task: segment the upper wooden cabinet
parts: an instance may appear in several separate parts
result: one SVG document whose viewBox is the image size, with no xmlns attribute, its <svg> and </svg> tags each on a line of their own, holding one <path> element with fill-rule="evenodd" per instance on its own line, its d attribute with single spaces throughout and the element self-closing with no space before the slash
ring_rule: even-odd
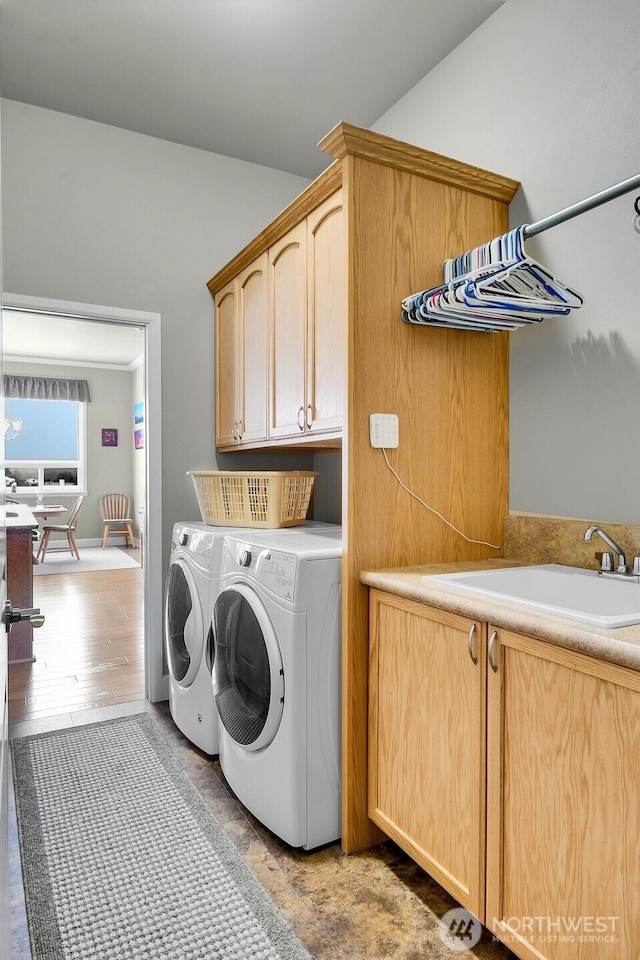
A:
<svg viewBox="0 0 640 960">
<path fill-rule="evenodd" d="M 342 208 L 342 191 L 338 191 L 307 217 L 307 342 L 305 430 L 313 434 L 341 431 L 346 386 L 347 296 L 347 268 L 344 219 Z"/>
<path fill-rule="evenodd" d="M 216 292 L 216 445 L 221 449 L 253 448 L 290 442 L 340 445 L 346 379 L 346 339 L 347 333 L 346 264 L 341 189 L 325 200 Z"/>
<path fill-rule="evenodd" d="M 216 442 L 219 447 L 236 446 L 264 441 L 267 436 L 268 359 L 267 266 L 267 256 L 264 254 L 243 270 L 221 290 L 216 299 Z"/>
<path fill-rule="evenodd" d="M 340 191 L 324 202 L 269 250 L 269 286 L 271 321 L 271 376 L 269 436 L 275 439 L 290 437 L 298 439 L 331 432 L 340 435 L 346 377 L 345 352 L 347 310 L 346 299 L 346 264 L 344 254 L 342 200 Z"/>
</svg>

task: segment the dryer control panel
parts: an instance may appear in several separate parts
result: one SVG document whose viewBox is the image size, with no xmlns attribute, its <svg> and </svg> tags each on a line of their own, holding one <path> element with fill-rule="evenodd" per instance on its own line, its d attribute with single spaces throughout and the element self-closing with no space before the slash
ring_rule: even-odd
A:
<svg viewBox="0 0 640 960">
<path fill-rule="evenodd" d="M 259 565 L 260 573 L 258 577 L 259 581 L 279 597 L 290 600 L 294 600 L 297 565 L 297 559 L 294 555 L 268 549 L 261 552 Z"/>
<path fill-rule="evenodd" d="M 298 564 L 297 557 L 293 554 L 225 537 L 223 562 L 221 573 L 238 572 L 246 573 L 248 582 L 255 581 L 270 591 L 276 596 L 290 601 L 294 600 Z"/>
</svg>

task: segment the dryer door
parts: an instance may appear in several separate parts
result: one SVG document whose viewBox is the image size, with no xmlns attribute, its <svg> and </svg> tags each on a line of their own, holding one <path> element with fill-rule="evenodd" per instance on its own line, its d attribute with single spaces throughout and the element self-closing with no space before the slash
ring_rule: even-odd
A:
<svg viewBox="0 0 640 960">
<path fill-rule="evenodd" d="M 187 563 L 178 557 L 170 563 L 165 585 L 165 612 L 164 623 L 165 645 L 169 670 L 172 678 L 182 687 L 189 687 L 196 676 L 202 658 L 205 640 L 202 610 L 194 577 Z"/>
<path fill-rule="evenodd" d="M 258 595 L 247 585 L 239 583 L 222 590 L 216 601 L 213 617 L 215 650 L 213 678 L 215 700 L 219 716 L 225 728 L 234 741 L 248 751 L 261 750 L 272 742 L 280 724 L 284 707 L 284 674 L 281 656 L 276 636 L 266 611 Z"/>
</svg>

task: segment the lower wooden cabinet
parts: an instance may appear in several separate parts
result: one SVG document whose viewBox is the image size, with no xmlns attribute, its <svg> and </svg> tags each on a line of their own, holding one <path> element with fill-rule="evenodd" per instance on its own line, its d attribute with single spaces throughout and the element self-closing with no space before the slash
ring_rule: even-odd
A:
<svg viewBox="0 0 640 960">
<path fill-rule="evenodd" d="M 369 744 L 369 816 L 467 909 L 482 919 L 484 903 L 485 744 L 485 676 L 486 666 L 484 626 L 409 600 L 371 590 Z M 470 641 L 474 659 L 469 654 Z"/>
<path fill-rule="evenodd" d="M 509 631 L 489 627 L 496 670 L 488 669 L 487 888 L 485 924 L 524 960 L 617 960 L 640 957 L 640 782 L 640 673 Z"/>
<path fill-rule="evenodd" d="M 640 763 L 640 673 L 484 623 L 453 615 L 420 603 L 374 590 L 370 591 L 369 816 L 447 890 L 524 960 L 618 960 L 640 956 L 640 912 L 636 904 L 640 885 L 640 787 L 636 781 Z"/>
</svg>

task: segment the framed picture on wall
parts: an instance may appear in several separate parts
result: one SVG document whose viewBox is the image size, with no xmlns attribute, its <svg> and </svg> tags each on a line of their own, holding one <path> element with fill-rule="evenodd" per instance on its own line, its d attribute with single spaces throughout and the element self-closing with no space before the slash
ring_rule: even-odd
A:
<svg viewBox="0 0 640 960">
<path fill-rule="evenodd" d="M 134 404 L 134 424 L 138 424 L 144 422 L 144 403 L 145 402 L 141 401 Z"/>
<path fill-rule="evenodd" d="M 134 432 L 134 446 L 136 450 L 144 448 L 144 429 L 136 429 Z"/>
<path fill-rule="evenodd" d="M 114 447 L 118 447 L 118 430 L 114 428 L 102 428 L 102 446 Z"/>
</svg>

